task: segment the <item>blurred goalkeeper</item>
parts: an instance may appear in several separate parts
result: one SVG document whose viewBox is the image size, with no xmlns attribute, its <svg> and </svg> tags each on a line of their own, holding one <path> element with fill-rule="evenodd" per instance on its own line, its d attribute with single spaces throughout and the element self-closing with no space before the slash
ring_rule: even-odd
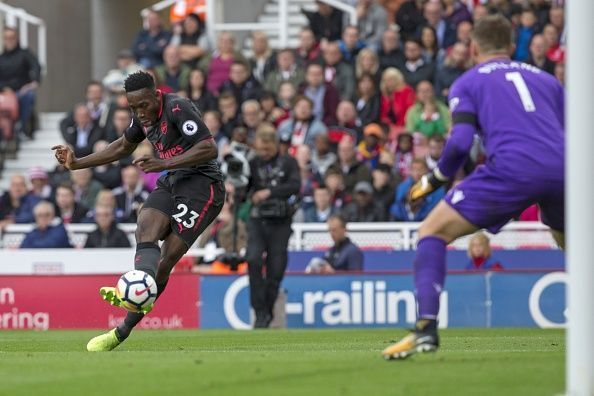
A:
<svg viewBox="0 0 594 396">
<path fill-rule="evenodd" d="M 151 275 L 156 281 L 159 296 L 164 291 L 173 267 L 210 223 L 217 217 L 223 205 L 225 194 L 222 174 L 216 161 L 218 155 L 217 146 L 210 132 L 203 123 L 196 107 L 189 100 L 156 91 L 152 75 L 139 71 L 128 76 L 124 85 L 129 105 L 134 115 L 132 122 L 123 135 L 103 150 L 81 158 L 75 158 L 73 151 L 67 146 L 58 145 L 52 148 L 59 163 L 72 170 L 93 167 L 107 164 L 130 155 L 144 139 L 148 139 L 160 158 L 144 155 L 133 162 L 145 172 L 164 172 L 157 182 L 157 187 L 149 196 L 138 217 L 136 235 L 136 254 L 134 260 L 134 267 Z M 110 351 L 126 339 L 132 330 L 152 307 L 144 313 L 129 312 L 121 325 L 107 333 L 91 339 L 86 347 L 90 351 Z M 112 305 L 119 307 L 121 303 L 113 287 L 102 287 L 100 291 L 101 296 Z M 158 244 L 160 240 L 164 241 L 161 249 Z"/>
<path fill-rule="evenodd" d="M 440 294 L 444 284 L 446 269 L 446 246 L 457 238 L 485 228 L 494 233 L 529 206 L 536 203 L 540 206 L 543 222 L 549 226 L 558 245 L 564 247 L 564 90 L 552 76 L 530 65 L 510 60 L 510 55 L 513 51 L 511 25 L 502 15 L 482 17 L 475 25 L 470 49 L 478 65 L 457 79 L 450 90 L 449 99 L 453 122 L 452 134 L 436 168 L 413 186 L 409 194 L 413 200 L 422 198 L 450 180 L 465 161 L 472 145 L 474 135 L 478 133 L 482 137 L 488 157 L 487 162 L 450 191 L 428 216 L 419 228 L 419 239 L 414 267 L 418 314 L 415 330 L 399 342 L 385 349 L 382 355 L 387 359 L 403 359 L 417 352 L 428 352 L 437 350 L 439 343 L 437 324 Z"/>
</svg>

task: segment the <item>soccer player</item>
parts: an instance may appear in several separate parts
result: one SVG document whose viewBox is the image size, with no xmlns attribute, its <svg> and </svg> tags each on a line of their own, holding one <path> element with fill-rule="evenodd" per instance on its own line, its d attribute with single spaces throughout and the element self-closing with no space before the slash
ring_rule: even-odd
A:
<svg viewBox="0 0 594 396">
<path fill-rule="evenodd" d="M 216 218 L 224 203 L 225 191 L 222 174 L 217 164 L 217 147 L 210 132 L 203 123 L 196 107 L 189 100 L 157 91 L 151 74 L 140 71 L 127 76 L 124 86 L 128 101 L 134 117 L 123 136 L 110 144 L 102 151 L 77 159 L 70 147 L 59 145 L 52 148 L 59 163 L 72 170 L 100 166 L 130 155 L 144 139 L 148 139 L 160 158 L 144 155 L 133 162 L 145 172 L 167 172 L 159 178 L 156 189 L 150 194 L 138 217 L 136 235 L 136 254 L 134 260 L 135 269 L 145 271 L 155 279 L 159 295 L 164 291 L 173 267 L 210 223 Z M 128 312 L 124 322 L 116 328 L 90 340 L 87 346 L 87 351 L 110 351 L 126 339 L 132 330 L 143 318 L 144 314 Z M 103 287 L 100 291 L 103 298 L 113 305 L 119 306 L 121 302 L 115 294 L 115 287 Z M 158 244 L 159 239 L 164 241 L 161 249 Z"/>
<path fill-rule="evenodd" d="M 502 15 L 485 16 L 476 22 L 470 50 L 478 64 L 455 81 L 448 96 L 454 124 L 450 138 L 436 168 L 412 187 L 410 191 L 411 199 L 419 199 L 450 180 L 465 161 L 476 133 L 482 136 L 488 158 L 485 165 L 480 167 L 450 191 L 428 216 L 420 227 L 414 271 L 418 314 L 415 329 L 399 342 L 386 348 L 382 353 L 385 359 L 403 359 L 417 352 L 436 351 L 439 345 L 437 326 L 440 293 L 444 284 L 446 268 L 446 246 L 457 238 L 485 228 L 494 233 L 510 220 L 535 202 L 540 206 L 543 222 L 549 226 L 557 243 L 563 248 L 564 242 L 564 90 L 551 75 L 527 64 L 509 60 L 513 50 L 511 25 Z"/>
</svg>

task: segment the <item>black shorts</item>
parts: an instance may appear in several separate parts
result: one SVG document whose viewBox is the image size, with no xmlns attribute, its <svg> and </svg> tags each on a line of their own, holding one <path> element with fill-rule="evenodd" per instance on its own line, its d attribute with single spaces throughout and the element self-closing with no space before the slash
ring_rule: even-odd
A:
<svg viewBox="0 0 594 396">
<path fill-rule="evenodd" d="M 157 187 L 149 196 L 143 207 L 159 210 L 170 217 L 171 232 L 176 234 L 190 247 L 204 230 L 219 215 L 225 200 L 225 190 L 224 183 L 201 175 L 190 175 L 178 176 L 174 174 L 169 174 L 160 177 L 157 182 Z"/>
</svg>

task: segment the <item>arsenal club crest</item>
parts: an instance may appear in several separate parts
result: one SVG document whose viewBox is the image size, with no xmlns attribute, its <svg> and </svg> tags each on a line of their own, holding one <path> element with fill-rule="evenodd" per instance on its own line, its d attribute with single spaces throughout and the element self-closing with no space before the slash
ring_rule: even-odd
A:
<svg viewBox="0 0 594 396">
<path fill-rule="evenodd" d="M 167 123 L 166 121 L 162 121 L 162 123 L 160 125 L 160 130 L 162 134 L 166 134 L 167 132 Z"/>
</svg>

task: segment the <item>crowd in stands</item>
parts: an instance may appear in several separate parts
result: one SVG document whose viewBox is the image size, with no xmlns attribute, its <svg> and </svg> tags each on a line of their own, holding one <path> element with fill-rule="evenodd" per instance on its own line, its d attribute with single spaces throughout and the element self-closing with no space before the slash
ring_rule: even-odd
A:
<svg viewBox="0 0 594 396">
<path fill-rule="evenodd" d="M 219 148 L 221 162 L 233 147 L 245 147 L 248 159 L 252 157 L 251 146 L 256 131 L 262 124 L 273 124 L 278 132 L 282 152 L 296 157 L 301 171 L 301 203 L 294 220 L 304 222 L 325 222 L 336 213 L 349 222 L 421 221 L 445 194 L 443 187 L 417 203 L 408 200 L 408 190 L 424 173 L 436 166 L 452 126 L 447 104 L 449 88 L 458 77 L 472 66 L 469 44 L 474 21 L 489 13 L 501 13 L 510 19 L 515 29 L 515 60 L 530 63 L 555 76 L 563 83 L 565 40 L 563 4 L 548 0 L 351 0 L 357 11 L 357 25 L 348 25 L 348 16 L 324 3 L 316 2 L 318 11 L 303 11 L 310 24 L 301 30 L 297 48 L 272 49 L 264 32 L 251 32 L 247 58 L 232 33 L 221 32 L 213 43 L 206 34 L 204 15 L 190 14 L 168 29 L 157 12 L 149 12 L 145 29 L 140 31 L 130 47 L 119 52 L 116 67 L 101 81 L 91 81 L 59 126 L 65 142 L 72 146 L 77 156 L 87 155 L 121 136 L 132 119 L 122 85 L 127 75 L 141 69 L 151 72 L 160 91 L 186 97 L 197 105 Z M 63 223 L 97 223 L 97 231 L 89 236 L 87 246 L 127 246 L 123 238 L 114 231 L 114 223 L 135 222 L 139 208 L 155 185 L 158 174 L 144 174 L 127 159 L 101 167 L 70 172 L 58 166 L 49 173 L 40 168 L 31 169 L 28 186 L 25 176 L 14 176 L 9 188 L 0 199 L 0 225 L 36 222 L 35 239 L 48 233 L 47 243 L 62 244 L 63 229 L 50 229 L 45 218 L 53 215 Z M 39 77 L 33 73 L 15 85 L 5 79 L 4 69 L 12 50 L 7 46 L 0 58 L 0 90 L 19 92 L 25 87 L 35 88 Z M 227 239 L 234 211 L 227 208 L 201 243 Z M 486 158 L 478 140 L 467 163 L 453 184 L 464 177 Z M 132 157 L 153 153 L 146 141 L 135 152 Z M 536 221 L 539 212 L 532 207 L 520 219 Z M 238 213 L 245 220 L 247 202 Z"/>
</svg>

